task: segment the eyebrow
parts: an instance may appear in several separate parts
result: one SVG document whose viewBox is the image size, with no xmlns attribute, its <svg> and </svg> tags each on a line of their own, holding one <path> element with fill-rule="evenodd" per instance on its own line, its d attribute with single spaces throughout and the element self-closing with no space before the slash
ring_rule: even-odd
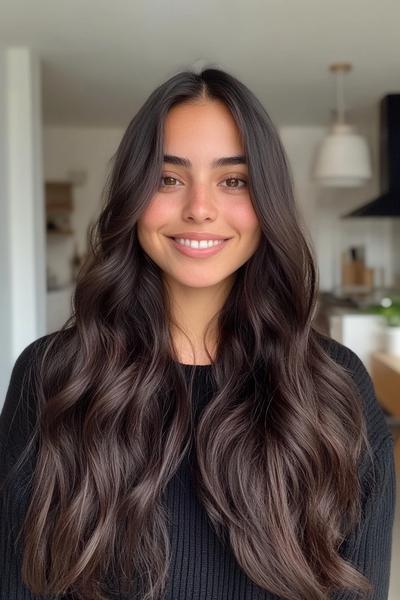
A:
<svg viewBox="0 0 400 600">
<path fill-rule="evenodd" d="M 225 166 L 243 164 L 247 165 L 246 157 L 243 155 L 234 155 L 236 156 L 231 156 L 214 159 L 211 163 L 211 168 L 216 168 Z M 163 162 L 187 168 L 191 168 L 192 164 L 190 160 L 186 158 L 179 157 L 174 155 L 164 155 Z"/>
</svg>

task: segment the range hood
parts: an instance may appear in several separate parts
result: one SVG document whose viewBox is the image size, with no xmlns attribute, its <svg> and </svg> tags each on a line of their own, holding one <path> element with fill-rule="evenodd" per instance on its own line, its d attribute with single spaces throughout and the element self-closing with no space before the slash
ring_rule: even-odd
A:
<svg viewBox="0 0 400 600">
<path fill-rule="evenodd" d="M 377 198 L 342 216 L 342 218 L 355 217 L 400 217 L 400 94 L 388 94 L 381 99 L 380 107 L 380 194 Z"/>
</svg>

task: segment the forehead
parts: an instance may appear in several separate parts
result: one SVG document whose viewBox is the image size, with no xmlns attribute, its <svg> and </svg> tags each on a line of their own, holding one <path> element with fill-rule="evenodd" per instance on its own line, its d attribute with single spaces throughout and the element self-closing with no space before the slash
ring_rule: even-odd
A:
<svg viewBox="0 0 400 600">
<path fill-rule="evenodd" d="M 166 117 L 164 125 L 164 144 L 165 152 L 169 154 L 193 151 L 213 154 L 239 152 L 243 151 L 243 146 L 240 131 L 228 107 L 220 100 L 207 100 L 178 104 L 171 108 Z"/>
</svg>

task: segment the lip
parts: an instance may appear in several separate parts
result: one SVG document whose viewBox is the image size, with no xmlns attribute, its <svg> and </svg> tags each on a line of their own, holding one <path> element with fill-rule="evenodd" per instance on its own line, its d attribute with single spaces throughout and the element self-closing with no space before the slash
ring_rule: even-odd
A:
<svg viewBox="0 0 400 600">
<path fill-rule="evenodd" d="M 172 238 L 168 238 L 175 249 L 185 256 L 196 258 L 205 258 L 209 256 L 214 255 L 222 251 L 222 250 L 226 245 L 230 239 L 218 238 L 223 241 L 219 244 L 210 248 L 202 249 L 197 249 L 182 245 L 177 242 Z M 211 238 L 204 238 L 207 239 L 213 239 Z"/>
<path fill-rule="evenodd" d="M 204 233 L 188 232 L 181 232 L 167 237 L 174 238 L 180 238 L 198 240 L 222 240 L 231 239 L 228 237 L 223 236 L 205 232 Z"/>
</svg>

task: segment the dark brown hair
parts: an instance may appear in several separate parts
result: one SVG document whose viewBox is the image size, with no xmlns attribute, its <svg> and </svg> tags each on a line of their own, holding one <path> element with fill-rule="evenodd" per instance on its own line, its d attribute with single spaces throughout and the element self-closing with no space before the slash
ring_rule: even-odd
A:
<svg viewBox="0 0 400 600">
<path fill-rule="evenodd" d="M 196 490 L 219 536 L 228 539 L 240 567 L 256 584 L 288 600 L 326 600 L 335 588 L 371 589 L 366 578 L 340 556 L 338 547 L 360 518 L 361 505 L 358 466 L 368 442 L 360 397 L 349 373 L 332 359 L 313 323 L 316 304 L 317 274 L 310 243 L 300 228 L 288 163 L 276 130 L 263 106 L 244 84 L 218 68 L 207 68 L 199 74 L 187 71 L 176 74 L 153 91 L 128 126 L 115 155 L 100 216 L 90 231 L 90 254 L 79 275 L 74 295 L 72 316 L 58 333 L 51 335 L 36 364 L 35 377 L 38 401 L 37 454 L 26 521 L 22 570 L 24 581 L 34 593 L 60 594 L 71 591 L 77 599 L 106 599 L 106 582 L 110 572 L 128 592 L 134 575 L 141 578 L 144 600 L 160 598 L 165 589 L 170 549 L 162 494 L 194 438 L 197 456 Z M 138 244 L 136 223 L 159 186 L 163 155 L 163 123 L 170 108 L 179 103 L 194 102 L 202 98 L 219 99 L 229 108 L 242 135 L 249 171 L 249 191 L 263 234 L 257 252 L 236 272 L 236 280 L 218 317 L 218 345 L 211 369 L 216 392 L 194 428 L 191 409 L 193 379 L 185 377 L 183 366 L 175 360 L 170 328 L 171 312 L 160 269 Z"/>
</svg>

